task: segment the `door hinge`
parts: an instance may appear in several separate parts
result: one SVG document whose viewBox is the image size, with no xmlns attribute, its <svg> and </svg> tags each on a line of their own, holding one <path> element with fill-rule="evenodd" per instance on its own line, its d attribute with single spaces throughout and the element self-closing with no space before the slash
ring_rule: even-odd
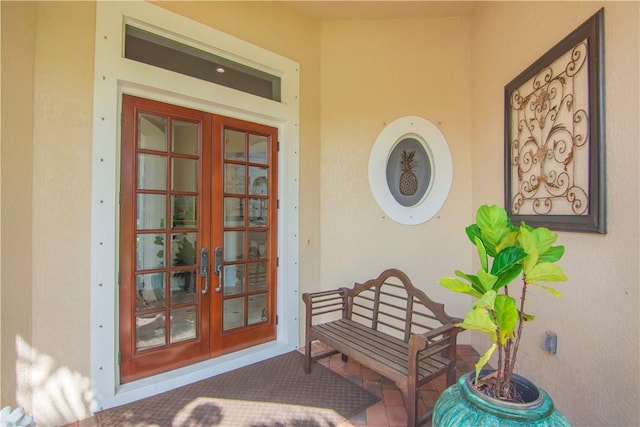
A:
<svg viewBox="0 0 640 427">
<path fill-rule="evenodd" d="M 279 257 L 276 257 L 276 267 L 279 267 Z"/>
<path fill-rule="evenodd" d="M 280 316 L 276 315 L 276 325 L 280 324 L 279 323 L 279 317 Z"/>
<path fill-rule="evenodd" d="M 119 287 L 121 284 L 121 274 L 119 270 L 117 280 Z"/>
<path fill-rule="evenodd" d="M 280 151 L 280 141 L 278 141 L 277 144 L 277 151 Z"/>
<path fill-rule="evenodd" d="M 119 195 L 119 203 L 121 206 L 122 202 L 122 193 L 120 190 Z"/>
<path fill-rule="evenodd" d="M 121 352 L 118 352 L 118 366 L 120 366 L 122 361 Z"/>
<path fill-rule="evenodd" d="M 281 200 L 277 199 L 277 204 L 276 202 L 277 206 L 277 209 L 280 209 L 280 201 Z"/>
<path fill-rule="evenodd" d="M 121 112 L 121 126 L 123 126 L 124 120 L 124 112 Z"/>
</svg>

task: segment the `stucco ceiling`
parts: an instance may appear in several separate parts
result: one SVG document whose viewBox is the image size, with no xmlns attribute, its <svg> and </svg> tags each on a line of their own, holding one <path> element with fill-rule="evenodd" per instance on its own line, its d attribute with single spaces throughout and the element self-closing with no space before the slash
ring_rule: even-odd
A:
<svg viewBox="0 0 640 427">
<path fill-rule="evenodd" d="M 320 20 L 366 20 L 389 19 L 430 18 L 454 16 L 466 16 L 471 14 L 477 1 L 365 1 L 328 1 L 309 0 L 305 1 L 282 1 L 286 4 L 304 14 Z"/>
</svg>

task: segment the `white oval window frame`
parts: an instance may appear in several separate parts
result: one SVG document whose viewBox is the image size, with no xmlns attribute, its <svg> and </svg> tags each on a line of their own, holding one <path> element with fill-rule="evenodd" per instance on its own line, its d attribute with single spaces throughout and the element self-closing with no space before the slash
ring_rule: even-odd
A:
<svg viewBox="0 0 640 427">
<path fill-rule="evenodd" d="M 386 126 L 379 135 L 371 151 L 368 170 L 370 187 L 376 201 L 389 218 L 401 224 L 408 225 L 415 225 L 423 223 L 429 220 L 441 209 L 449 194 L 452 182 L 452 160 L 449 148 L 444 136 L 438 128 L 430 121 L 418 116 L 406 116 L 395 120 Z M 387 165 L 389 157 L 396 145 L 406 138 L 414 138 L 422 144 L 431 162 L 431 181 L 425 194 L 420 201 L 411 206 L 402 206 L 395 198 L 391 192 L 387 181 Z"/>
</svg>

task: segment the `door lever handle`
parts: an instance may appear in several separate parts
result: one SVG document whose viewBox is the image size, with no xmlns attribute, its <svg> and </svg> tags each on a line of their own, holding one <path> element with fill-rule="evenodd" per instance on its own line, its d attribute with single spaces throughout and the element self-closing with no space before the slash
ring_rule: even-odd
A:
<svg viewBox="0 0 640 427">
<path fill-rule="evenodd" d="M 201 289 L 201 294 L 204 295 L 208 292 L 208 288 L 209 282 L 208 284 L 209 270 L 209 252 L 207 248 L 202 248 L 200 252 L 200 274 L 204 279 L 204 286 L 202 290 Z"/>
<path fill-rule="evenodd" d="M 220 293 L 222 289 L 222 259 L 223 251 L 222 247 L 216 247 L 214 251 L 214 272 L 218 277 L 218 286 L 213 290 L 217 293 Z"/>
</svg>

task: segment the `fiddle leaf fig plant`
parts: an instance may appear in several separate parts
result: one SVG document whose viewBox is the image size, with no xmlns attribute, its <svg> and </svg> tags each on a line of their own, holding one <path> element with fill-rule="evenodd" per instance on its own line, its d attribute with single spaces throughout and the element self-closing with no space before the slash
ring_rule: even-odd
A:
<svg viewBox="0 0 640 427">
<path fill-rule="evenodd" d="M 563 271 L 556 263 L 564 255 L 564 246 L 553 246 L 557 238 L 557 234 L 544 227 L 532 227 L 523 222 L 518 226 L 514 226 L 503 207 L 483 205 L 476 212 L 476 222 L 466 228 L 466 234 L 477 250 L 481 269 L 474 275 L 455 270 L 455 277 L 443 277 L 439 283 L 450 290 L 472 296 L 477 299 L 459 327 L 485 333 L 492 344 L 476 363 L 476 387 L 485 389 L 486 394 L 501 400 L 518 401 L 518 396 L 511 379 L 525 322 L 534 320 L 534 316 L 526 313 L 524 307 L 528 288 L 533 285 L 558 297 L 562 294 L 555 289 L 542 284 L 568 280 Z M 495 372 L 481 379 L 480 372 L 497 350 L 498 364 Z"/>
</svg>

